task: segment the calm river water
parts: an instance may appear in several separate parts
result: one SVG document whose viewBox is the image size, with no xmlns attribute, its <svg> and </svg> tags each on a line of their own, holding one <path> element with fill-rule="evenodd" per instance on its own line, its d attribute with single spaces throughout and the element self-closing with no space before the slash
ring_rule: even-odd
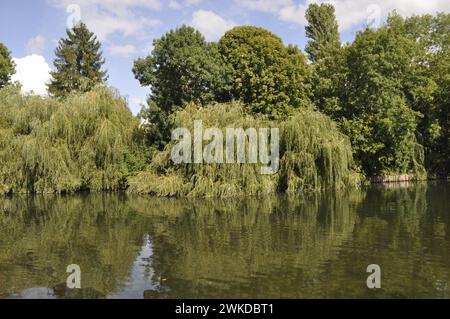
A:
<svg viewBox="0 0 450 319">
<path fill-rule="evenodd" d="M 280 196 L 218 200 L 162 199 L 125 195 L 106 195 L 48 196 L 0 198 L 0 298 L 361 298 L 450 298 L 450 183 L 442 182 L 404 186 L 374 187 L 364 190 L 303 196 Z M 367 268 L 372 263 L 381 267 L 381 289 L 369 289 L 366 284 Z M 67 289 L 67 265 L 79 264 L 81 272 L 81 289 Z"/>
</svg>

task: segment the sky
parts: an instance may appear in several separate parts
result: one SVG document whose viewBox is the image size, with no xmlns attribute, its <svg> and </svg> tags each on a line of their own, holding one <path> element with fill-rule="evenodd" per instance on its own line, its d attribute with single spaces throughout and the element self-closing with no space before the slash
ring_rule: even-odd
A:
<svg viewBox="0 0 450 319">
<path fill-rule="evenodd" d="M 138 113 L 151 88 L 141 87 L 131 71 L 135 59 L 149 55 L 152 49 L 153 40 L 159 38 L 166 32 L 183 24 L 191 25 L 200 31 L 208 41 L 217 41 L 227 30 L 239 25 L 254 25 L 268 29 L 283 39 L 284 44 L 296 44 L 303 50 L 307 41 L 305 34 L 305 10 L 310 3 L 326 2 L 335 5 L 342 42 L 352 42 L 357 31 L 369 25 L 375 27 L 383 23 L 388 13 L 394 10 L 404 16 L 440 12 L 450 12 L 450 0 L 244 0 L 0 0 L 0 42 L 4 43 L 10 50 L 17 66 L 13 80 L 21 82 L 23 93 L 32 91 L 38 94 L 47 95 L 45 83 L 50 79 L 49 71 L 53 68 L 54 51 L 60 38 L 65 36 L 65 29 L 82 19 L 94 33 L 102 43 L 102 48 L 106 62 L 104 67 L 109 73 L 108 85 L 118 89 L 122 95 L 126 97 L 134 114 Z"/>
</svg>

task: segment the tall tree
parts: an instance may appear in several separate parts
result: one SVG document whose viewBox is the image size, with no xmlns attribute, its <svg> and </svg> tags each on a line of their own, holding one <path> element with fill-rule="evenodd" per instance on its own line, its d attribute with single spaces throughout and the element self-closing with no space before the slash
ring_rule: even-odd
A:
<svg viewBox="0 0 450 319">
<path fill-rule="evenodd" d="M 160 150 L 170 138 L 170 128 L 169 115 L 177 109 L 190 102 L 204 104 L 214 101 L 221 101 L 225 99 L 227 76 L 226 68 L 217 49 L 217 45 L 213 43 L 207 43 L 201 33 L 191 27 L 183 25 L 175 30 L 171 30 L 160 38 L 154 41 L 154 49 L 147 57 L 136 60 L 134 64 L 133 73 L 142 86 L 147 86 L 152 89 L 148 101 L 150 109 L 143 110 L 142 115 L 146 120 L 146 127 L 148 131 L 149 143 Z"/>
<path fill-rule="evenodd" d="M 218 91 L 224 86 L 224 79 L 225 73 L 216 46 L 211 43 L 207 43 L 201 33 L 190 27 L 184 25 L 177 29 L 170 31 L 154 42 L 154 48 L 150 55 L 135 61 L 133 71 L 135 76 L 143 86 L 148 86 L 152 88 L 151 99 L 158 104 L 161 109 L 170 113 L 174 107 L 180 107 L 189 102 L 207 103 L 215 99 Z"/>
<path fill-rule="evenodd" d="M 0 43 L 0 88 L 4 87 L 10 81 L 11 77 L 15 72 L 15 65 L 11 57 L 11 53 L 3 43 Z"/>
<path fill-rule="evenodd" d="M 336 119 L 340 117 L 342 109 L 341 101 L 345 82 L 346 67 L 345 60 L 345 49 L 341 47 L 337 20 L 335 15 L 335 11 L 333 6 L 329 4 L 310 4 L 306 12 L 306 18 L 309 24 L 305 27 L 306 31 L 306 35 L 309 39 L 305 50 L 308 54 L 309 58 L 312 62 L 312 66 L 313 70 L 311 79 L 313 95 L 313 99 L 319 110 Z"/>
<path fill-rule="evenodd" d="M 219 50 L 231 68 L 231 96 L 245 103 L 253 112 L 265 114 L 275 118 L 284 117 L 297 108 L 309 104 L 310 89 L 309 84 L 309 69 L 306 58 L 295 46 L 284 47 L 281 39 L 269 31 L 261 28 L 250 26 L 235 27 L 226 33 L 219 42 Z"/>
<path fill-rule="evenodd" d="M 348 69 L 346 92 L 346 99 L 342 102 L 344 106 L 342 124 L 344 131 L 350 136 L 356 157 L 363 169 L 369 176 L 410 173 L 423 174 L 424 170 L 423 148 L 417 143 L 415 134 L 419 119 L 420 113 L 413 110 L 406 94 L 408 81 L 414 73 L 414 64 L 415 50 L 413 41 L 392 29 L 385 26 L 375 30 L 368 29 L 358 33 L 355 40 L 348 49 L 347 61 Z"/>
<path fill-rule="evenodd" d="M 413 61 L 414 69 L 413 76 L 405 79 L 407 87 L 406 95 L 411 104 L 412 108 L 421 114 L 416 136 L 425 148 L 427 169 L 432 174 L 447 176 L 450 172 L 450 70 L 450 13 L 440 13 L 433 15 L 414 16 L 405 19 L 394 13 L 388 18 L 388 26 L 392 29 L 403 34 L 415 44 L 416 53 Z"/>
<path fill-rule="evenodd" d="M 305 50 L 308 55 L 310 60 L 314 62 L 329 55 L 331 50 L 331 52 L 340 47 L 340 38 L 338 28 L 338 24 L 336 19 L 334 7 L 330 4 L 310 4 L 306 11 L 306 19 L 309 23 L 306 27 L 306 36 L 310 39 L 307 44 Z"/>
<path fill-rule="evenodd" d="M 66 31 L 68 37 L 61 39 L 55 53 L 56 57 L 54 61 L 55 71 L 51 72 L 52 79 L 48 86 L 48 90 L 50 94 L 56 97 L 65 97 L 73 91 L 88 92 L 97 84 L 106 82 L 108 76 L 106 71 L 101 69 L 105 61 L 102 57 L 101 45 L 94 33 L 90 31 L 84 23 L 79 23 L 71 29 Z"/>
</svg>

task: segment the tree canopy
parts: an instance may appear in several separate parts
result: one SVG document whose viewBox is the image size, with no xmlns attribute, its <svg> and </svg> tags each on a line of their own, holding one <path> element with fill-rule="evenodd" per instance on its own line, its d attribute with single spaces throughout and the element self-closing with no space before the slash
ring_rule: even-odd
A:
<svg viewBox="0 0 450 319">
<path fill-rule="evenodd" d="M 450 13 L 439 13 L 435 15 L 414 16 L 404 19 L 396 14 L 392 15 L 388 21 L 389 27 L 404 35 L 415 44 L 414 69 L 411 76 L 406 80 L 408 86 L 407 97 L 413 109 L 421 114 L 417 131 L 417 136 L 420 143 L 425 147 L 426 163 L 427 168 L 430 173 L 446 177 L 450 171 L 450 117 L 449 113 L 450 97 Z"/>
<path fill-rule="evenodd" d="M 336 19 L 334 7 L 330 4 L 326 4 L 310 4 L 306 11 L 306 15 L 305 16 L 308 24 L 305 28 L 307 37 L 309 40 L 306 46 L 305 50 L 311 61 L 316 62 L 332 53 L 340 47 L 340 37 L 338 29 L 338 24 Z"/>
<path fill-rule="evenodd" d="M 357 33 L 355 40 L 348 44 L 341 44 L 334 6 L 327 4 L 311 4 L 306 11 L 306 34 L 309 40 L 305 49 L 311 63 L 307 64 L 307 59 L 297 47 L 292 45 L 285 46 L 281 39 L 268 30 L 252 26 L 236 27 L 225 33 L 218 43 L 207 43 L 199 32 L 185 25 L 155 41 L 155 50 L 147 57 L 136 61 L 134 71 L 136 78 L 144 85 L 151 87 L 150 108 L 143 111 L 150 144 L 161 150 L 169 140 L 171 125 L 170 114 L 189 102 L 205 105 L 212 102 L 241 101 L 248 113 L 265 115 L 269 119 L 285 119 L 295 114 L 304 106 L 311 106 L 335 120 L 342 131 L 349 136 L 359 171 L 369 177 L 392 174 L 412 174 L 418 177 L 425 177 L 425 168 L 433 174 L 447 175 L 449 170 L 450 155 L 448 102 L 449 70 L 449 21 L 448 14 L 427 15 L 404 18 L 395 13 L 390 14 L 386 24 L 376 29 L 367 28 Z"/>
<path fill-rule="evenodd" d="M 368 176 L 407 173 L 424 176 L 425 168 L 432 174 L 448 175 L 448 130 L 445 129 L 447 121 L 448 83 L 449 57 L 448 48 L 449 14 L 415 16 L 405 19 L 394 12 L 390 14 L 386 24 L 377 29 L 368 28 L 357 33 L 355 40 L 349 44 L 341 46 L 339 40 L 338 29 L 332 6 L 311 4 L 306 13 L 307 22 L 306 33 L 310 40 L 306 47 L 313 69 L 312 82 L 313 100 L 319 110 L 329 115 L 338 122 L 341 128 L 351 139 L 355 157 L 362 171 Z"/>
<path fill-rule="evenodd" d="M 333 5 L 328 4 L 312 4 L 307 8 L 306 15 L 306 19 L 308 23 L 305 28 L 307 38 L 309 39 L 305 49 L 312 64 L 312 74 L 311 79 L 313 96 L 313 100 L 317 108 L 334 119 L 338 119 L 341 114 L 342 108 L 342 98 L 345 91 L 341 89 L 345 86 L 346 74 L 345 49 L 341 47 L 338 25 Z"/>
<path fill-rule="evenodd" d="M 147 57 L 136 60 L 134 64 L 133 73 L 142 86 L 147 86 L 151 88 L 151 92 L 148 101 L 151 109 L 143 110 L 142 116 L 147 119 L 146 124 L 150 144 L 161 149 L 170 138 L 170 125 L 168 117 L 175 110 L 190 102 L 203 104 L 224 99 L 227 77 L 226 68 L 218 52 L 216 44 L 206 42 L 203 36 L 197 31 L 191 27 L 183 25 L 175 30 L 171 30 L 160 38 L 154 41 L 154 49 Z"/>
<path fill-rule="evenodd" d="M 217 42 L 207 42 L 200 32 L 186 25 L 170 31 L 154 41 L 154 47 L 148 56 L 136 60 L 132 72 L 141 85 L 149 88 L 148 107 L 141 110 L 140 122 L 131 115 L 123 98 L 103 85 L 107 79 L 100 43 L 83 23 L 67 31 L 67 38 L 61 39 L 55 53 L 53 78 L 49 86 L 50 97 L 22 96 L 15 85 L 7 85 L 14 71 L 14 64 L 6 47 L 0 44 L 0 176 L 0 193 L 23 192 L 68 192 L 82 190 L 116 190 L 131 187 L 132 191 L 161 195 L 226 196 L 246 194 L 265 194 L 275 191 L 295 192 L 353 185 L 365 178 L 379 180 L 388 175 L 420 179 L 430 175 L 448 177 L 450 172 L 450 14 L 423 15 L 405 18 L 393 12 L 381 27 L 361 29 L 351 43 L 341 44 L 334 8 L 328 4 L 311 4 L 306 11 L 307 57 L 296 45 L 285 45 L 281 39 L 270 31 L 254 26 L 242 26 L 231 29 Z M 224 129 L 230 126 L 280 128 L 280 170 L 271 177 L 260 176 L 256 166 L 243 163 L 228 166 L 176 165 L 170 161 L 171 131 L 176 127 L 189 127 L 199 117 L 208 125 Z"/>
<path fill-rule="evenodd" d="M 308 83 L 309 71 L 305 56 L 295 46 L 285 47 L 280 38 L 269 31 L 261 28 L 250 26 L 234 27 L 219 40 L 219 51 L 231 69 L 230 74 L 231 79 L 230 88 L 231 97 L 248 105 L 253 112 L 267 114 L 274 118 L 284 117 L 293 110 L 309 104 L 309 98 L 310 88 Z"/>
<path fill-rule="evenodd" d="M 139 150 L 139 139 L 136 135 L 139 123 L 127 107 L 125 100 L 112 90 L 100 86 L 85 94 L 73 94 L 63 101 L 34 95 L 22 95 L 16 86 L 8 86 L 0 90 L 0 194 L 19 193 L 70 193 L 82 190 L 99 191 L 126 189 L 128 175 L 132 175 L 134 170 L 143 170 L 141 163 L 146 154 Z"/>
<path fill-rule="evenodd" d="M 4 87 L 4 86 L 10 82 L 11 77 L 15 72 L 15 65 L 11 57 L 11 53 L 6 46 L 2 43 L 0 43 L 0 88 Z"/>
<path fill-rule="evenodd" d="M 415 133 L 420 114 L 416 112 L 411 108 L 405 95 L 405 77 L 411 74 L 413 55 L 414 57 L 413 43 L 405 37 L 386 27 L 382 27 L 376 31 L 369 29 L 359 33 L 352 45 L 348 48 L 347 65 L 348 69 L 346 98 L 343 102 L 344 106 L 342 123 L 345 132 L 351 137 L 356 157 L 360 162 L 365 172 L 371 175 L 395 174 L 415 171 L 423 172 L 423 159 L 421 147 L 416 141 Z"/>
<path fill-rule="evenodd" d="M 89 91 L 98 84 L 105 83 L 108 77 L 107 72 L 101 68 L 105 62 L 102 56 L 101 45 L 94 33 L 90 31 L 84 23 L 79 23 L 71 29 L 66 30 L 67 37 L 60 39 L 58 46 L 55 51 L 55 55 L 54 66 L 56 70 L 51 72 L 52 79 L 48 86 L 48 90 L 51 95 L 57 97 L 65 97 L 73 91 L 85 92 Z"/>
<path fill-rule="evenodd" d="M 208 103 L 218 98 L 220 92 L 224 86 L 225 76 L 225 71 L 217 50 L 216 45 L 206 42 L 202 34 L 191 27 L 183 25 L 179 28 L 170 31 L 154 42 L 154 49 L 147 57 L 136 60 L 134 65 L 133 72 L 137 80 L 143 85 L 151 88 L 150 99 L 157 104 L 160 109 L 166 112 L 171 112 L 175 107 L 180 107 L 189 102 Z"/>
</svg>

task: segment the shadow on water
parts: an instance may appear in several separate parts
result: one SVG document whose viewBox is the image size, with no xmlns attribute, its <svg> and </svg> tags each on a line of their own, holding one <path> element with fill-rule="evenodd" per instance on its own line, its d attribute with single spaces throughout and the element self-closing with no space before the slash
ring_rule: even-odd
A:
<svg viewBox="0 0 450 319">
<path fill-rule="evenodd" d="M 374 187 L 364 190 L 303 196 L 279 196 L 226 200 L 162 199 L 123 195 L 96 194 L 61 197 L 47 196 L 0 198 L 0 297 L 5 298 L 295 298 L 416 297 L 449 298 L 448 283 L 450 279 L 450 213 L 449 208 L 450 188 L 448 183 L 409 184 L 403 187 Z M 368 290 L 366 267 L 370 264 L 379 264 L 382 270 L 382 289 Z M 68 289 L 66 267 L 77 263 L 81 269 L 81 289 Z"/>
</svg>

